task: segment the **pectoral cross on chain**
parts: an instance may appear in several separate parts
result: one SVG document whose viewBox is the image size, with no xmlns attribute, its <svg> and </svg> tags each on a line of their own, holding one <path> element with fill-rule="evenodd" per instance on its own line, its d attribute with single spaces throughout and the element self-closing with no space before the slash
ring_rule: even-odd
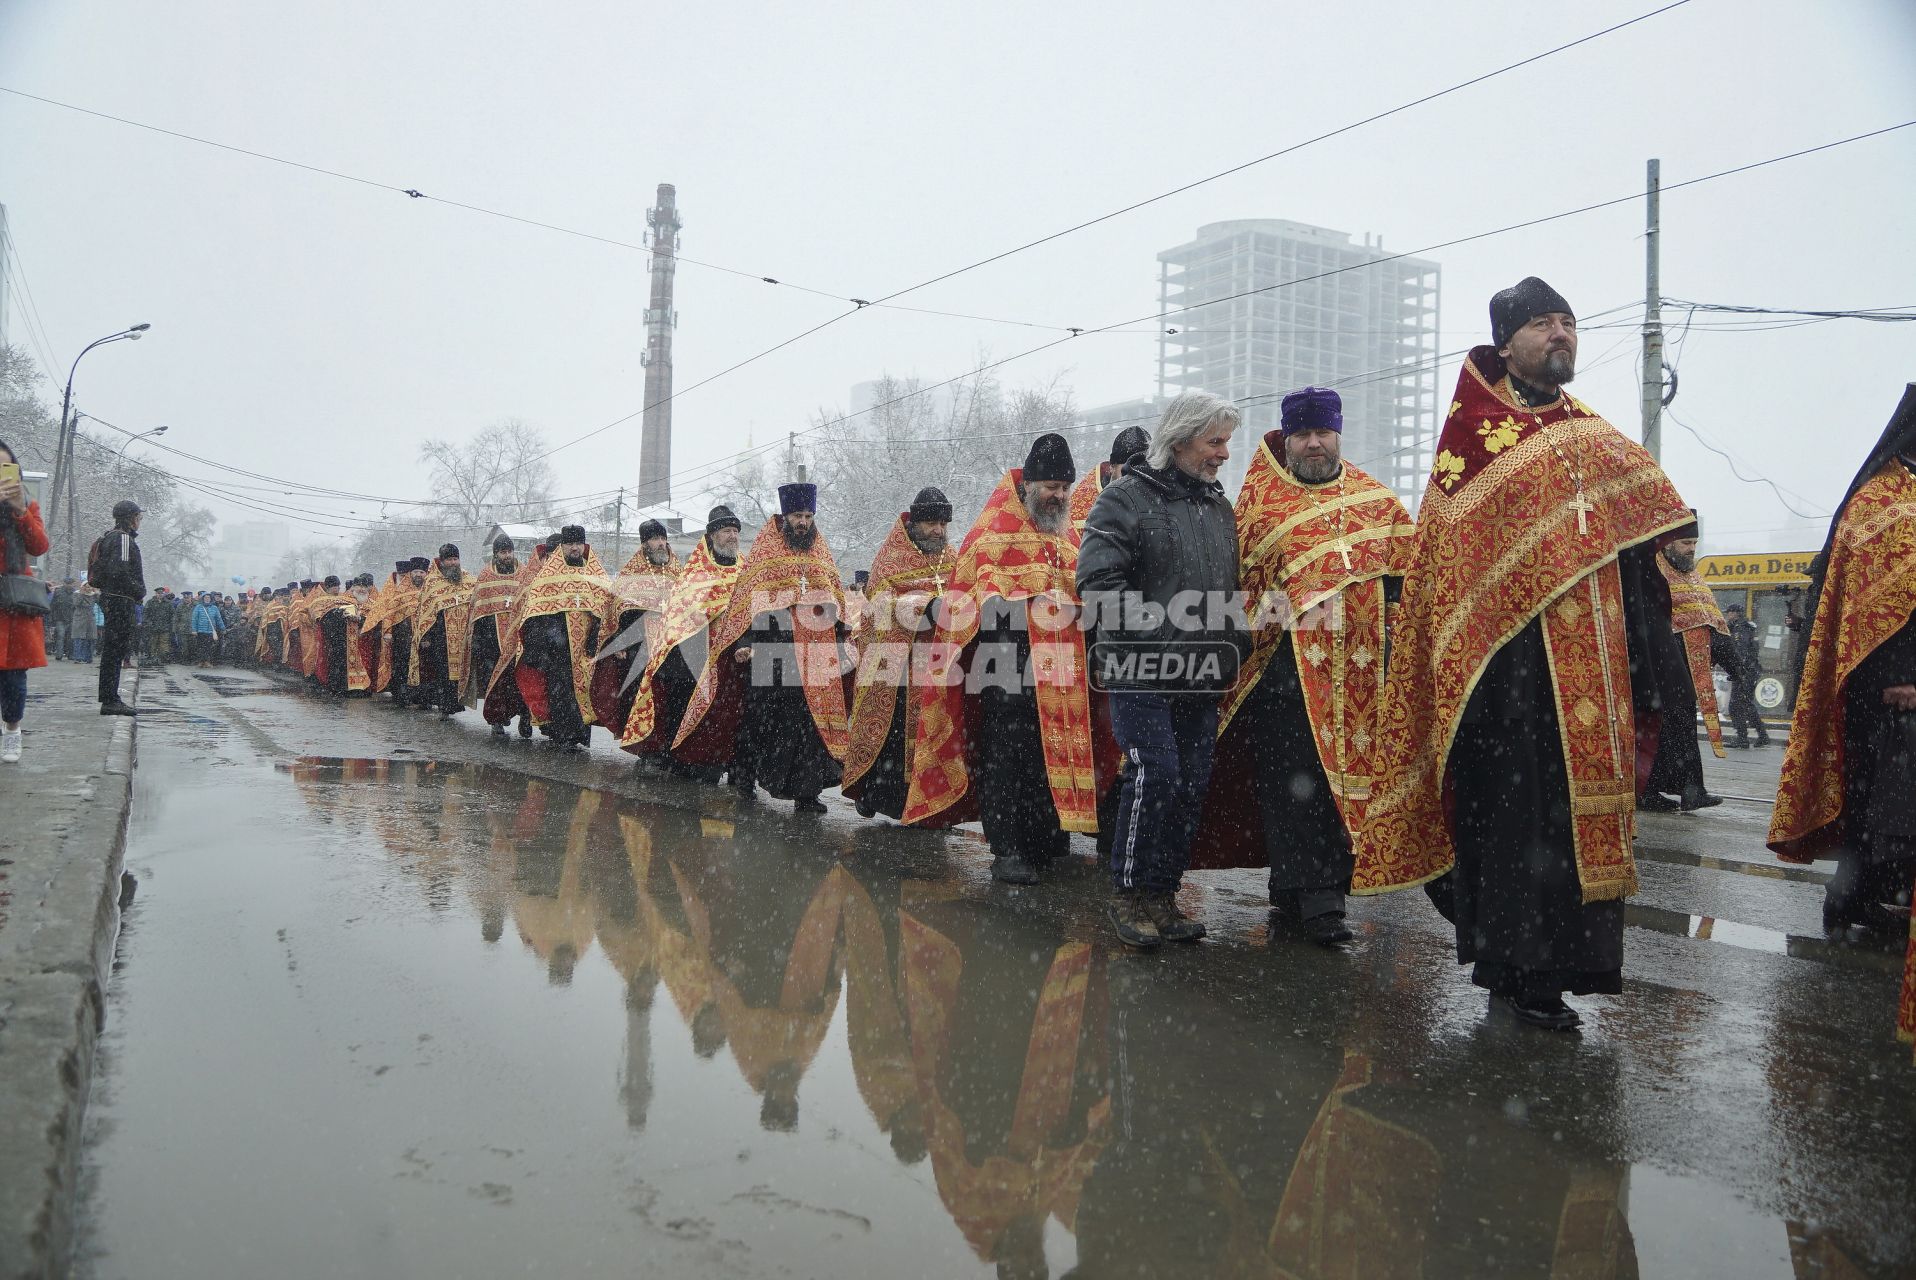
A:
<svg viewBox="0 0 1916 1280">
<path fill-rule="evenodd" d="M 807 576 L 802 569 L 798 580 L 799 592 L 801 596 L 807 592 L 808 588 L 808 581 Z"/>
<path fill-rule="evenodd" d="M 1348 571 L 1352 568 L 1351 549 L 1347 538 L 1340 532 L 1333 545 L 1341 556 L 1344 569 Z"/>
<path fill-rule="evenodd" d="M 1588 534 L 1587 514 L 1594 509 L 1593 504 L 1588 501 L 1580 484 L 1574 497 L 1567 507 L 1577 512 L 1579 534 Z"/>
</svg>

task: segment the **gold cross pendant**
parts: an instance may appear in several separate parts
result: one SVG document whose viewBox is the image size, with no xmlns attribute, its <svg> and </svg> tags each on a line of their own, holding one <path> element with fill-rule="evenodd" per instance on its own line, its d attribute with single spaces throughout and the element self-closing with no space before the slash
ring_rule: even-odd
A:
<svg viewBox="0 0 1916 1280">
<path fill-rule="evenodd" d="M 1577 513 L 1579 534 L 1588 534 L 1587 515 L 1595 507 L 1587 500 L 1580 485 L 1575 496 L 1568 506 Z"/>
</svg>

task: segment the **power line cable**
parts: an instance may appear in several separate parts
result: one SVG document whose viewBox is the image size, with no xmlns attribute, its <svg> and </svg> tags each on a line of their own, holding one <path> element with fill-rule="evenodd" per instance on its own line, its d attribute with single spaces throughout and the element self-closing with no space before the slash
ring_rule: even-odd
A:
<svg viewBox="0 0 1916 1280">
<path fill-rule="evenodd" d="M 1565 43 L 1282 148 L 1278 150 L 1089 219 L 880 297 L 877 302 L 887 302 L 1080 231 L 1323 142 L 1454 94 L 1682 7 L 1690 0 L 1679 0 Z"/>
</svg>

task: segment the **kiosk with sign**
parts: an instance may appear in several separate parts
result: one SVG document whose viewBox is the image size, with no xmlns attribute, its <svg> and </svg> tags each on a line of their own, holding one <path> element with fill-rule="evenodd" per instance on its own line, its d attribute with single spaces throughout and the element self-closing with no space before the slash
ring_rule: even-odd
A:
<svg viewBox="0 0 1916 1280">
<path fill-rule="evenodd" d="M 1708 555 L 1698 557 L 1697 570 L 1705 584 L 1711 589 L 1720 608 L 1739 605 L 1756 628 L 1760 674 L 1754 695 L 1765 720 L 1787 722 L 1793 708 L 1797 647 L 1806 640 L 1801 628 L 1809 582 L 1808 570 L 1814 550 L 1764 553 Z"/>
</svg>

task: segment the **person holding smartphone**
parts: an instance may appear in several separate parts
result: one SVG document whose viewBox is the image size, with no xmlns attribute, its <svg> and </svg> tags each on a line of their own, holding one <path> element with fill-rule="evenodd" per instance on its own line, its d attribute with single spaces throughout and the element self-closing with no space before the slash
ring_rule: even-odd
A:
<svg viewBox="0 0 1916 1280">
<path fill-rule="evenodd" d="M 17 763 L 21 758 L 27 670 L 47 665 L 43 615 L 8 609 L 0 612 L 0 763 Z M 30 558 L 46 554 L 50 545 L 37 504 L 29 500 L 23 484 L 21 469 L 11 447 L 0 440 L 0 570 L 11 576 L 32 577 Z"/>
</svg>

